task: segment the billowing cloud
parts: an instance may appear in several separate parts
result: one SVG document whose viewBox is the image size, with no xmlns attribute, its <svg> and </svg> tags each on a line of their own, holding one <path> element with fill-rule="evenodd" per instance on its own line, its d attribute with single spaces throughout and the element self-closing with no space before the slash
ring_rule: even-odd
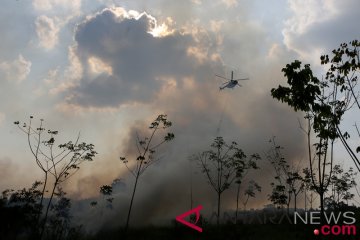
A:
<svg viewBox="0 0 360 240">
<path fill-rule="evenodd" d="M 48 17 L 44 15 L 42 15 L 37 18 L 35 22 L 36 28 L 36 32 L 39 39 L 40 45 L 42 47 L 43 47 L 48 50 L 53 48 L 58 42 L 60 27 L 59 20 Z"/>
<path fill-rule="evenodd" d="M 85 69 L 84 75 L 78 86 L 71 89 L 68 94 L 72 96 L 68 103 L 76 104 L 82 106 L 109 107 L 116 107 L 126 103 L 137 102 L 143 103 L 152 101 L 165 83 L 162 79 L 175 75 L 175 81 L 191 75 L 194 71 L 194 67 L 200 64 L 198 60 L 204 60 L 208 53 L 207 49 L 200 49 L 191 35 L 183 35 L 177 32 L 172 34 L 168 33 L 169 29 L 158 24 L 154 18 L 145 13 L 140 14 L 134 11 L 127 12 L 121 8 L 113 8 L 104 10 L 79 25 L 76 31 L 75 38 L 77 45 L 76 53 Z"/>
<path fill-rule="evenodd" d="M 31 70 L 31 65 L 32 65 L 31 61 L 27 60 L 20 54 L 17 59 L 16 59 L 12 61 L 8 61 L 0 62 L 0 77 L 8 81 L 13 81 L 17 83 L 19 83 L 26 79 Z"/>
<path fill-rule="evenodd" d="M 39 42 L 39 46 L 46 50 L 50 50 L 61 44 L 59 44 L 59 40 L 61 37 L 62 31 L 67 25 L 75 17 L 80 15 L 81 11 L 82 1 L 80 0 L 32 0 L 32 6 L 37 13 L 40 14 L 36 17 L 35 24 L 35 31 Z"/>
</svg>

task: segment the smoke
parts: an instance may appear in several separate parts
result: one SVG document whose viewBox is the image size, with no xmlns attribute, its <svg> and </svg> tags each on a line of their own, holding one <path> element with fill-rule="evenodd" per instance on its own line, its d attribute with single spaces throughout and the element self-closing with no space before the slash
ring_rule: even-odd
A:
<svg viewBox="0 0 360 240">
<path fill-rule="evenodd" d="M 99 154 L 92 163 L 82 165 L 80 171 L 64 184 L 64 189 L 74 201 L 74 216 L 90 229 L 95 230 L 102 227 L 122 225 L 125 220 L 134 182 L 134 178 L 118 158 L 124 156 L 133 160 L 137 154 L 137 134 L 143 137 L 148 136 L 148 126 L 158 114 L 166 114 L 173 125 L 169 130 L 175 134 L 174 140 L 158 149 L 157 156 L 162 159 L 146 171 L 140 180 L 135 199 L 131 225 L 164 223 L 190 208 L 190 188 L 193 188 L 193 206 L 203 205 L 205 214 L 211 214 L 216 208 L 216 196 L 198 166 L 189 160 L 189 156 L 207 150 L 216 136 L 223 136 L 226 142 L 237 141 L 247 155 L 258 153 L 263 157 L 270 146 L 269 139 L 275 136 L 278 144 L 284 147 L 285 158 L 292 164 L 307 164 L 304 160 L 304 136 L 298 127 L 302 122 L 302 115 L 270 97 L 270 89 L 286 83 L 280 69 L 297 58 L 305 62 L 316 59 L 324 52 L 329 52 L 341 42 L 350 40 L 358 36 L 358 1 L 323 1 L 312 3 L 295 0 L 266 3 L 262 1 L 202 1 L 198 0 L 174 1 L 155 0 L 121 1 L 124 7 L 117 7 L 115 0 L 97 1 L 109 6 L 88 15 L 89 9 L 99 9 L 98 3 L 74 1 L 70 9 L 63 9 L 59 1 L 55 5 L 43 0 L 45 6 L 34 5 L 36 11 L 49 11 L 50 17 L 55 17 L 56 6 L 72 15 L 81 11 L 84 15 L 71 19 L 58 30 L 59 40 L 50 54 L 38 49 L 36 29 L 27 27 L 29 22 L 35 22 L 36 18 L 29 2 L 19 9 L 18 3 L 6 3 L 6 12 L 16 13 L 12 19 L 17 27 L 10 29 L 8 25 L 1 26 L 4 31 L 1 62 L 9 63 L 18 56 L 26 56 L 26 61 L 31 62 L 35 70 L 23 75 L 30 80 L 17 85 L 7 81 L 1 82 L 3 99 L 0 117 L 0 123 L 3 136 L 10 136 L 5 130 L 6 121 L 1 122 L 1 114 L 6 114 L 6 119 L 19 118 L 19 112 L 37 111 L 49 122 L 66 136 L 75 137 L 81 129 L 81 139 L 94 144 Z M 8 182 L 21 186 L 41 177 L 41 171 L 34 180 L 29 175 L 35 172 L 31 161 L 15 163 L 11 151 L 20 152 L 17 147 L 8 148 L 17 136 L 3 137 L 6 154 L 12 158 L 0 157 L 0 175 Z M 262 186 L 262 192 L 249 203 L 249 208 L 260 208 L 268 202 L 269 184 L 273 178 L 273 171 L 264 158 L 260 163 L 261 169 L 247 176 L 247 180 L 253 179 Z M 241 87 L 219 91 L 219 87 L 224 81 L 214 75 L 229 76 L 232 66 L 236 66 L 235 77 L 249 77 L 250 81 L 243 81 Z M 111 184 L 116 177 L 123 180 L 115 186 L 112 208 L 99 192 L 100 185 Z M 234 210 L 235 205 L 236 188 L 231 188 L 224 193 L 222 209 Z M 96 207 L 89 206 L 92 200 L 99 201 Z M 35 80 L 47 75 L 47 81 Z M 51 59 L 48 64 L 43 64 L 46 57 Z M 41 91 L 31 95 L 40 85 Z"/>
<path fill-rule="evenodd" d="M 114 133 L 111 139 L 123 139 L 113 142 L 117 147 L 101 157 L 102 165 L 95 176 L 80 177 L 77 190 L 81 198 L 90 193 L 95 196 L 96 186 L 111 183 L 112 179 L 119 178 L 124 179 L 121 193 L 115 193 L 111 211 L 103 205 L 90 212 L 81 212 L 92 230 L 96 221 L 97 226 L 118 226 L 124 224 L 126 217 L 134 182 L 134 178 L 118 160 L 121 155 L 132 161 L 137 155 L 136 141 L 138 136 L 149 137 L 148 127 L 158 114 L 166 114 L 173 125 L 169 130 L 175 134 L 175 139 L 158 150 L 156 154 L 162 160 L 148 168 L 141 178 L 136 192 L 131 221 L 132 225 L 164 224 L 190 208 L 190 190 L 192 186 L 194 206 L 201 204 L 204 208 L 204 214 L 211 215 L 216 209 L 216 196 L 196 163 L 190 163 L 189 156 L 209 149 L 211 143 L 218 134 L 228 142 L 237 141 L 246 154 L 258 153 L 262 155 L 270 147 L 268 140 L 275 135 L 286 150 L 285 155 L 289 162 L 296 162 L 303 157 L 304 137 L 299 129 L 299 120 L 303 117 L 284 105 L 272 99 L 270 95 L 270 89 L 283 81 L 280 56 L 288 54 L 282 47 L 276 47 L 266 58 L 272 61 L 270 65 L 260 59 L 260 52 L 254 52 L 250 62 L 243 65 L 251 72 L 250 80 L 242 83 L 243 87 L 218 91 L 222 80 L 216 78 L 214 74 L 226 76 L 225 68 L 217 54 L 216 37 L 210 32 L 181 33 L 177 32 L 161 37 L 156 37 L 149 34 L 149 28 L 157 27 L 154 20 L 150 15 L 136 13 L 134 18 L 123 9 L 114 8 L 104 10 L 80 24 L 75 35 L 78 56 L 87 71 L 77 86 L 63 93 L 69 96 L 67 104 L 71 104 L 83 109 L 95 108 L 100 109 L 109 107 L 121 109 L 130 106 L 134 109 L 146 109 L 146 115 L 127 126 L 127 131 Z M 249 203 L 249 207 L 261 208 L 267 201 L 272 174 L 266 160 L 262 160 L 261 169 L 247 176 L 245 182 L 253 179 L 262 186 L 262 193 Z M 227 210 L 235 209 L 236 191 L 234 187 L 223 194 L 222 209 Z M 94 75 L 89 64 L 95 56 L 105 73 Z M 243 52 L 240 59 L 246 59 L 249 53 Z M 250 43 L 250 37 L 245 45 Z"/>
<path fill-rule="evenodd" d="M 16 163 L 12 158 L 8 157 L 0 158 L 0 176 L 7 181 L 1 181 L 0 186 L 0 191 L 7 189 L 11 189 L 15 190 L 31 186 L 33 182 L 37 181 L 42 180 L 40 171 L 33 171 L 32 169 L 33 174 L 31 176 L 27 174 L 32 168 L 31 163 L 28 162 L 21 165 Z M 11 181 L 11 185 L 7 184 Z"/>
</svg>

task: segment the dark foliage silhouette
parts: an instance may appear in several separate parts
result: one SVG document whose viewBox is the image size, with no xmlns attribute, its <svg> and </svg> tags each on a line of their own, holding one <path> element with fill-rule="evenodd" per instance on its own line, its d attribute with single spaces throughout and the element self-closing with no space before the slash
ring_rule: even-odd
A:
<svg viewBox="0 0 360 240">
<path fill-rule="evenodd" d="M 237 181 L 239 185 L 246 171 L 251 168 L 257 169 L 255 160 L 259 159 L 259 155 L 254 155 L 248 159 L 243 150 L 239 148 L 237 143 L 234 141 L 229 144 L 226 143 L 222 137 L 216 137 L 210 146 L 210 150 L 208 150 L 190 157 L 198 162 L 212 189 L 216 192 L 217 198 L 217 225 L 219 226 L 220 222 L 221 206 L 221 197 L 225 190 L 229 189 L 232 184 Z"/>
<path fill-rule="evenodd" d="M 36 219 L 39 231 L 38 239 L 43 239 L 45 231 L 47 233 L 48 222 L 48 218 L 52 205 L 53 199 L 56 195 L 56 189 L 61 189 L 60 184 L 67 180 L 79 170 L 82 163 L 92 161 L 97 153 L 94 149 L 94 145 L 83 142 L 79 142 L 80 133 L 74 143 L 71 141 L 63 144 L 55 145 L 56 140 L 56 136 L 60 133 L 55 130 L 45 129 L 43 119 L 41 119 L 38 127 L 33 127 L 33 116 L 30 116 L 28 123 L 21 123 L 18 121 L 13 122 L 26 135 L 29 148 L 33 156 L 38 167 L 40 168 L 44 175 L 43 180 L 43 186 L 41 191 L 38 211 Z M 46 204 L 44 201 L 48 190 L 50 195 Z M 50 180 L 53 186 L 48 186 Z"/>
</svg>

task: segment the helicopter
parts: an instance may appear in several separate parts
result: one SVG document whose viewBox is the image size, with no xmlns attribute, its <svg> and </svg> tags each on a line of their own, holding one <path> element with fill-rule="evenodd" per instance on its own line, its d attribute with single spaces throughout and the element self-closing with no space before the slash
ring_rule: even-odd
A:
<svg viewBox="0 0 360 240">
<path fill-rule="evenodd" d="M 238 85 L 238 86 L 242 87 L 238 82 L 238 81 L 243 80 L 249 80 L 249 78 L 235 79 L 234 78 L 234 73 L 235 72 L 231 71 L 231 79 L 226 78 L 218 75 L 214 75 L 220 78 L 222 78 L 226 80 L 229 80 L 221 85 L 223 86 L 218 87 L 220 88 L 218 89 L 222 90 L 226 88 L 233 88 Z"/>
</svg>

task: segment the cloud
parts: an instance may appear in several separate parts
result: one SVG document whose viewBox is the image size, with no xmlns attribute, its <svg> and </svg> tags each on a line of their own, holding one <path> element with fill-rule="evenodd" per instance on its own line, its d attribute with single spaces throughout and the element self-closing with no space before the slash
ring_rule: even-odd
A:
<svg viewBox="0 0 360 240">
<path fill-rule="evenodd" d="M 345 2 L 341 2 L 332 0 L 328 1 L 307 1 L 291 0 L 289 3 L 289 8 L 293 14 L 286 22 L 283 30 L 284 42 L 289 49 L 298 53 L 302 58 L 319 64 L 319 58 L 321 54 L 329 53 L 332 49 L 337 48 L 340 43 L 352 41 L 354 39 L 358 38 L 359 34 L 357 24 L 360 20 L 360 17 L 357 10 L 360 6 L 360 2 L 355 0 L 350 0 Z"/>
<path fill-rule="evenodd" d="M 61 9 L 68 11 L 79 11 L 81 7 L 81 0 L 34 0 L 32 4 L 35 10 L 40 11 L 52 11 L 54 10 L 58 11 Z"/>
<path fill-rule="evenodd" d="M 190 76 L 194 71 L 196 66 L 202 64 L 208 53 L 208 49 L 199 46 L 191 35 L 171 31 L 162 24 L 158 24 L 155 18 L 145 13 L 140 14 L 134 11 L 126 11 L 121 8 L 112 8 L 101 11 L 78 26 L 75 36 L 76 44 L 76 54 L 79 59 L 84 70 L 84 75 L 77 86 L 68 91 L 69 103 L 85 107 L 116 107 L 130 103 L 147 103 L 153 101 L 165 82 L 161 80 L 169 76 L 176 76 L 175 80 Z"/>
<path fill-rule="evenodd" d="M 202 5 L 202 0 L 191 0 L 191 2 L 197 5 Z"/>
<path fill-rule="evenodd" d="M 37 37 L 39 38 L 40 46 L 45 48 L 45 49 L 49 50 L 53 48 L 58 44 L 59 32 L 61 27 L 58 19 L 51 18 L 44 15 L 38 16 L 35 22 Z"/>
<path fill-rule="evenodd" d="M 234 7 L 238 6 L 238 1 L 236 0 L 221 0 L 223 4 L 225 4 L 227 8 Z"/>
<path fill-rule="evenodd" d="M 31 61 L 27 60 L 20 54 L 17 59 L 16 59 L 11 62 L 8 61 L 0 62 L 0 77 L 3 78 L 8 81 L 13 81 L 17 83 L 19 83 L 26 79 L 29 74 L 31 70 L 31 65 L 32 65 Z"/>
<path fill-rule="evenodd" d="M 71 45 L 68 49 L 68 61 L 69 65 L 62 71 L 62 70 L 59 66 L 53 69 L 50 69 L 47 74 L 43 81 L 45 84 L 45 86 L 41 86 L 41 92 L 47 91 L 49 95 L 54 96 L 58 95 L 69 90 L 70 89 L 74 88 L 83 75 L 83 68 L 81 63 L 78 57 L 75 52 L 75 47 Z M 100 63 L 100 66 L 97 65 L 99 62 L 90 61 L 90 66 L 93 66 L 94 71 L 101 71 L 98 69 L 103 69 L 103 67 Z"/>
<path fill-rule="evenodd" d="M 59 38 L 62 37 L 61 32 L 65 26 L 69 26 L 70 21 L 76 17 L 80 15 L 81 11 L 82 1 L 80 0 L 32 0 L 32 6 L 36 12 L 37 16 L 35 22 L 35 31 L 37 35 L 39 42 L 39 46 L 47 50 L 51 50 L 59 45 L 62 46 L 62 44 L 59 44 Z"/>
</svg>

